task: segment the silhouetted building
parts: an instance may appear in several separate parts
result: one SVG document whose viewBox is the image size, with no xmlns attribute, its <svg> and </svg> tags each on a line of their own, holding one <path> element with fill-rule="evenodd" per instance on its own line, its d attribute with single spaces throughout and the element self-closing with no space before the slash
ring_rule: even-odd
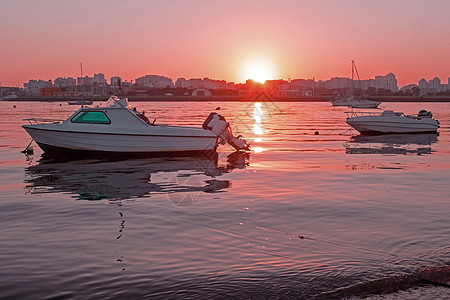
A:
<svg viewBox="0 0 450 300">
<path fill-rule="evenodd" d="M 235 89 L 235 87 L 234 83 L 230 82 L 226 82 L 225 80 L 216 80 L 207 77 L 203 78 L 192 78 L 188 80 L 184 78 L 178 78 L 174 87 L 193 89 Z"/>
<path fill-rule="evenodd" d="M 140 86 L 145 87 L 156 88 L 160 88 L 173 87 L 174 85 L 172 79 L 164 76 L 156 75 L 145 75 L 145 76 L 137 78 L 136 77 L 135 83 Z"/>
<path fill-rule="evenodd" d="M 54 81 L 54 86 L 59 87 L 71 87 L 76 85 L 76 79 L 75 79 L 71 77 L 66 77 L 68 78 L 62 77 L 57 77 Z"/>
<path fill-rule="evenodd" d="M 212 95 L 210 91 L 206 89 L 196 89 L 192 92 L 192 96 L 210 96 Z"/>
<path fill-rule="evenodd" d="M 122 80 L 121 77 L 117 76 L 114 76 L 110 78 L 110 85 L 113 87 L 118 87 L 122 84 Z"/>
<path fill-rule="evenodd" d="M 107 84 L 104 74 L 100 73 L 96 74 L 95 73 L 93 77 L 83 76 L 85 77 L 77 77 L 77 85 L 93 85 L 95 84 L 100 85 Z"/>
<path fill-rule="evenodd" d="M 29 82 L 28 83 L 24 83 L 24 87 L 26 90 L 26 94 L 29 95 L 34 96 L 38 96 L 40 93 L 40 89 L 43 88 L 48 87 L 52 85 L 51 82 L 52 81 L 39 80 L 29 80 Z"/>
<path fill-rule="evenodd" d="M 60 92 L 61 90 L 60 88 L 56 87 L 47 87 L 43 88 L 40 88 L 40 96 L 54 96 L 55 91 L 56 92 Z"/>
</svg>

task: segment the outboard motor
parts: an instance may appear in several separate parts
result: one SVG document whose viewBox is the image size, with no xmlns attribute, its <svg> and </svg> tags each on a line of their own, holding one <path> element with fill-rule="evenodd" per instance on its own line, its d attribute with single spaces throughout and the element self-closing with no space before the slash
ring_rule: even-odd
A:
<svg viewBox="0 0 450 300">
<path fill-rule="evenodd" d="M 249 150 L 250 147 L 246 141 L 246 140 L 240 138 L 240 136 L 236 137 L 233 136 L 230 125 L 229 124 L 224 117 L 213 111 L 205 120 L 202 126 L 203 129 L 212 131 L 216 136 L 220 138 L 222 143 L 227 143 L 237 150 Z"/>
<path fill-rule="evenodd" d="M 424 110 L 420 110 L 417 116 L 420 118 L 432 118 L 432 114 L 431 111 Z"/>
</svg>

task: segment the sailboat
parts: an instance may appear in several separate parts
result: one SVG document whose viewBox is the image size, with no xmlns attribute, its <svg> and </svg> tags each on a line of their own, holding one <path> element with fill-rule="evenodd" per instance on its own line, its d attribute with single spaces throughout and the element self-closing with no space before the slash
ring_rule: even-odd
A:
<svg viewBox="0 0 450 300">
<path fill-rule="evenodd" d="M 375 101 L 367 100 L 364 91 L 362 91 L 363 93 L 363 97 L 356 97 L 353 92 L 354 88 L 354 73 L 356 72 L 357 78 L 358 76 L 358 81 L 360 81 L 359 73 L 358 72 L 354 60 L 352 60 L 352 83 L 350 96 L 346 98 L 334 98 L 332 101 L 332 106 L 347 106 L 353 108 L 377 108 L 381 103 L 381 101 Z"/>
</svg>

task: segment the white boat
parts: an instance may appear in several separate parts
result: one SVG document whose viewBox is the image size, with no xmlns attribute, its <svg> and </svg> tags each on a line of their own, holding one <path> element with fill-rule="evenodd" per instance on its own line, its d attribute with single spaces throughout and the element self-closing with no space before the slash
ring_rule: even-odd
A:
<svg viewBox="0 0 450 300">
<path fill-rule="evenodd" d="M 362 134 L 407 133 L 436 133 L 439 127 L 439 122 L 432 118 L 432 114 L 430 111 L 422 110 L 416 115 L 406 115 L 401 112 L 395 112 L 391 110 L 385 110 L 380 114 L 376 114 L 372 112 L 346 112 L 347 116 L 347 123 Z"/>
<path fill-rule="evenodd" d="M 166 153 L 215 151 L 219 143 L 228 143 L 238 150 L 248 149 L 249 147 L 245 140 L 233 136 L 229 125 L 224 118 L 216 113 L 211 113 L 205 121 L 202 127 L 173 126 L 151 123 L 145 116 L 129 106 L 127 98 L 120 99 L 112 95 L 104 107 L 82 107 L 63 122 L 41 123 L 34 119 L 25 119 L 31 124 L 22 126 L 44 152 L 67 150 L 90 152 L 130 153 Z"/>
<path fill-rule="evenodd" d="M 13 100 L 17 98 L 18 98 L 18 96 L 14 94 L 10 94 L 10 95 L 5 96 L 1 98 L 0 97 L 0 101 L 6 101 Z"/>
<path fill-rule="evenodd" d="M 345 106 L 353 108 L 377 108 L 381 103 L 381 101 L 375 101 L 367 100 L 363 90 L 363 97 L 357 97 L 353 94 L 354 86 L 354 73 L 356 72 L 358 78 L 358 82 L 360 82 L 359 74 L 357 70 L 355 62 L 352 59 L 352 85 L 351 87 L 350 96 L 346 98 L 340 96 L 336 97 L 331 100 L 332 106 Z"/>
<path fill-rule="evenodd" d="M 379 101 L 375 101 L 369 100 L 362 98 L 357 98 L 352 95 L 347 98 L 337 99 L 336 99 L 332 101 L 332 106 L 345 106 L 355 108 L 376 108 L 382 103 Z"/>
<path fill-rule="evenodd" d="M 91 105 L 93 104 L 93 100 L 83 99 L 80 99 L 76 100 L 69 100 L 66 102 L 70 105 Z"/>
</svg>

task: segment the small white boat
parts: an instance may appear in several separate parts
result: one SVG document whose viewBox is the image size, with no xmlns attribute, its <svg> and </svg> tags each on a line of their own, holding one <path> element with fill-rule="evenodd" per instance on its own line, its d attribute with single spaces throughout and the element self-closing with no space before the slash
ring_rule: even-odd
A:
<svg viewBox="0 0 450 300">
<path fill-rule="evenodd" d="M 0 97 L 0 101 L 6 101 L 13 100 L 17 98 L 18 98 L 18 96 L 14 94 L 10 94 L 10 95 L 5 96 L 1 98 Z"/>
<path fill-rule="evenodd" d="M 70 105 L 91 105 L 93 104 L 93 100 L 81 99 L 77 100 L 69 100 L 66 102 Z"/>
<path fill-rule="evenodd" d="M 249 145 L 242 139 L 232 135 L 230 126 L 223 117 L 216 113 L 211 113 L 205 121 L 202 127 L 171 126 L 152 123 L 145 116 L 129 106 L 127 98 L 120 99 L 112 95 L 104 107 L 82 107 L 63 122 L 41 123 L 34 119 L 25 119 L 31 124 L 22 126 L 44 152 L 57 151 L 107 152 L 114 153 L 157 153 L 196 152 L 215 151 L 219 143 L 228 143 L 238 150 L 249 149 Z"/>
<path fill-rule="evenodd" d="M 391 110 L 387 110 L 379 114 L 368 112 L 346 112 L 347 116 L 347 123 L 362 134 L 406 133 L 436 133 L 439 127 L 439 122 L 432 118 L 432 114 L 430 111 L 422 110 L 416 115 L 405 115 L 401 112 L 395 112 Z"/>
<path fill-rule="evenodd" d="M 363 98 L 359 99 L 355 97 L 353 95 L 347 98 L 336 99 L 332 101 L 332 106 L 345 106 L 353 108 L 377 108 L 381 103 L 380 101 L 376 101 L 368 100 Z"/>
</svg>

